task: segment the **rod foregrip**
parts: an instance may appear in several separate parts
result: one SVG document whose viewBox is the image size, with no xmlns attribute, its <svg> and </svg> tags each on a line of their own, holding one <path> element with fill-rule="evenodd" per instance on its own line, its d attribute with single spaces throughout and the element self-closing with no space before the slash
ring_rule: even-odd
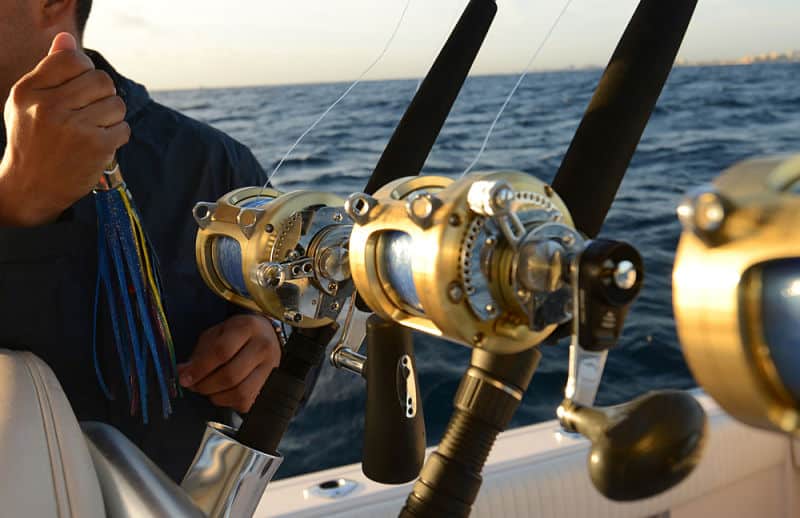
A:
<svg viewBox="0 0 800 518">
<path fill-rule="evenodd" d="M 370 195 L 385 184 L 401 177 L 419 174 L 444 124 L 490 28 L 497 11 L 495 0 L 471 0 L 421 85 L 399 124 L 378 163 L 364 191 Z"/>
<path fill-rule="evenodd" d="M 468 517 L 481 486 L 483 468 L 498 434 L 508 426 L 530 382 L 540 357 L 538 349 L 532 348 L 520 353 L 509 355 L 497 355 L 479 350 L 474 350 L 470 368 L 462 379 L 454 401 L 456 408 L 447 427 L 444 438 L 437 449 L 427 461 L 400 515 L 403 518 L 430 518 L 444 516 L 460 518 Z"/>
<path fill-rule="evenodd" d="M 286 344 L 279 366 L 273 370 L 236 435 L 236 440 L 252 449 L 271 454 L 277 454 L 279 444 L 300 406 L 306 391 L 306 379 L 313 368 L 321 364 L 328 344 L 332 339 L 336 331 L 336 325 L 315 329 L 295 329 Z"/>
<path fill-rule="evenodd" d="M 598 234 L 673 65 L 698 0 L 641 0 L 602 77 L 562 163 L 552 185 L 569 208 L 576 227 L 591 238 Z"/>
</svg>

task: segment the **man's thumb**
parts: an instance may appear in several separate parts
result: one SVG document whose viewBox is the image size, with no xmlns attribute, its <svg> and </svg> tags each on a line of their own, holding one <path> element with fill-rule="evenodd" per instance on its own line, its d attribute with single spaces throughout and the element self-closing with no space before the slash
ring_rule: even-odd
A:
<svg viewBox="0 0 800 518">
<path fill-rule="evenodd" d="M 69 33 L 63 32 L 56 35 L 51 45 L 48 55 L 61 51 L 66 50 L 77 50 L 77 43 L 73 35 Z"/>
</svg>

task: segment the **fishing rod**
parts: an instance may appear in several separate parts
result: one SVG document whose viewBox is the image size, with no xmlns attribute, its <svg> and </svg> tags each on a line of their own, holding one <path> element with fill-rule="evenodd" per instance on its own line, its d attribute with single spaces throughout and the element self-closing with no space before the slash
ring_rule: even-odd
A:
<svg viewBox="0 0 800 518">
<path fill-rule="evenodd" d="M 279 367 L 272 374 L 240 430 L 226 430 L 224 440 L 205 443 L 186 479 L 197 493 L 216 495 L 207 501 L 225 502 L 245 478 L 236 469 L 227 470 L 227 484 L 208 484 L 220 467 L 198 462 L 213 457 L 213 446 L 260 452 L 279 462 L 278 446 L 305 390 L 305 374 L 321 361 L 342 317 L 341 336 L 331 355 L 332 364 L 367 378 L 368 392 L 364 471 L 372 479 L 393 483 L 411 480 L 418 474 L 424 453 L 424 425 L 410 329 L 416 329 L 473 348 L 472 358 L 454 401 L 456 407 L 440 446 L 424 466 L 400 516 L 468 516 L 480 488 L 483 465 L 498 434 L 507 427 L 529 385 L 541 355 L 536 347 L 560 328 L 571 328 L 570 379 L 558 415 L 564 428 L 590 438 L 598 466 L 589 470 L 596 487 L 610 499 L 627 500 L 651 496 L 678 483 L 695 467 L 703 442 L 705 415 L 695 400 L 684 393 L 656 393 L 609 410 L 592 407 L 606 352 L 617 344 L 627 310 L 641 287 L 644 273 L 637 250 L 623 242 L 595 239 L 670 70 L 697 1 L 641 0 L 610 62 L 551 187 L 528 174 L 510 171 L 468 174 L 458 180 L 419 175 L 498 10 L 494 0 L 471 0 L 392 136 L 364 191 L 344 200 L 327 193 L 304 191 L 285 194 L 256 187 L 236 190 L 216 202 L 198 204 L 193 215 L 198 223 L 197 262 L 205 282 L 223 298 L 286 323 L 293 329 Z M 240 499 L 256 503 L 269 477 L 251 483 L 246 491 L 235 491 Z M 359 352 L 364 336 L 368 344 L 366 357 Z M 676 426 L 666 423 L 667 410 Z"/>
<path fill-rule="evenodd" d="M 340 337 L 330 356 L 333 365 L 364 377 L 367 385 L 363 470 L 371 479 L 388 484 L 404 483 L 417 478 L 424 460 L 426 442 L 421 397 L 410 330 L 387 319 L 368 316 L 356 293 L 349 261 L 350 238 L 353 222 L 344 209 L 345 201 L 327 193 L 307 191 L 283 194 L 273 189 L 252 187 L 236 190 L 211 203 L 198 203 L 193 212 L 199 229 L 196 246 L 198 267 L 207 285 L 220 296 L 242 307 L 265 314 L 292 327 L 279 367 L 273 371 L 238 431 L 210 423 L 204 441 L 182 484 L 196 501 L 204 501 L 203 510 L 214 516 L 233 507 L 252 510 L 281 461 L 277 448 L 306 391 L 305 380 L 310 370 L 319 364 L 337 330 L 339 316 L 347 315 Z M 473 1 L 468 5 L 411 105 L 429 113 L 424 120 L 406 119 L 400 126 L 426 137 L 432 146 L 483 42 L 496 11 L 494 2 Z M 271 467 L 263 475 L 232 470 L 221 480 L 217 466 L 202 462 L 220 448 L 238 449 L 246 459 L 259 452 L 266 457 L 256 465 Z M 402 139 L 394 141 L 401 156 L 411 160 L 414 150 L 402 150 Z M 379 168 L 400 165 L 390 155 L 379 164 Z M 367 356 L 358 353 L 366 336 Z"/>
</svg>

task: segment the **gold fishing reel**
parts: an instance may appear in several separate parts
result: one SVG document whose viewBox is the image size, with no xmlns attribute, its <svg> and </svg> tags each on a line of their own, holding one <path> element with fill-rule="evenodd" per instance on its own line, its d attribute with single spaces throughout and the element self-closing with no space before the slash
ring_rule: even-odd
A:
<svg viewBox="0 0 800 518">
<path fill-rule="evenodd" d="M 800 266 L 800 156 L 750 160 L 734 166 L 715 179 L 713 184 L 690 193 L 677 210 L 684 229 L 677 252 L 673 277 L 673 301 L 678 333 L 686 359 L 696 380 L 728 412 L 741 421 L 760 428 L 797 433 L 800 426 Z"/>
<path fill-rule="evenodd" d="M 571 262 L 583 249 L 584 239 L 575 229 L 566 206 L 551 187 L 528 174 L 517 172 L 474 173 L 456 181 L 445 177 L 427 176 L 401 179 L 388 184 L 372 195 L 354 194 L 346 202 L 345 209 L 355 223 L 350 243 L 350 266 L 357 290 L 368 306 L 382 317 L 424 332 L 495 353 L 519 352 L 538 344 L 560 324 L 571 319 L 572 290 L 569 271 Z"/>
<path fill-rule="evenodd" d="M 325 326 L 336 320 L 345 301 L 353 292 L 348 259 L 348 242 L 352 226 L 342 207 L 344 201 L 333 194 L 310 191 L 299 191 L 283 194 L 271 189 L 248 187 L 230 192 L 214 203 L 198 203 L 194 209 L 194 216 L 200 228 L 196 242 L 196 259 L 202 278 L 216 294 L 240 306 L 263 313 L 296 327 L 312 328 Z"/>
</svg>

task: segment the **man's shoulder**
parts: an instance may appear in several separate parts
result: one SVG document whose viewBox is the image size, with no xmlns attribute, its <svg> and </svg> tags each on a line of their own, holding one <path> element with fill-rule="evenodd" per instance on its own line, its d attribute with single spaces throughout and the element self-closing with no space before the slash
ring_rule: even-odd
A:
<svg viewBox="0 0 800 518">
<path fill-rule="evenodd" d="M 198 145 L 231 147 L 235 149 L 247 149 L 246 146 L 227 134 L 211 125 L 188 116 L 170 107 L 153 100 L 138 114 L 137 120 L 133 124 L 134 130 L 138 129 L 147 132 L 159 133 L 173 138 L 177 137 L 194 140 Z"/>
<path fill-rule="evenodd" d="M 264 171 L 248 147 L 224 132 L 204 122 L 197 120 L 159 102 L 152 100 L 139 111 L 134 119 L 130 121 L 134 139 L 152 147 L 160 154 L 166 156 L 176 156 L 190 163 L 202 162 L 206 165 L 214 164 L 216 170 L 222 167 L 234 173 L 237 178 L 231 178 L 233 184 L 250 183 L 258 183 L 264 176 Z"/>
</svg>

